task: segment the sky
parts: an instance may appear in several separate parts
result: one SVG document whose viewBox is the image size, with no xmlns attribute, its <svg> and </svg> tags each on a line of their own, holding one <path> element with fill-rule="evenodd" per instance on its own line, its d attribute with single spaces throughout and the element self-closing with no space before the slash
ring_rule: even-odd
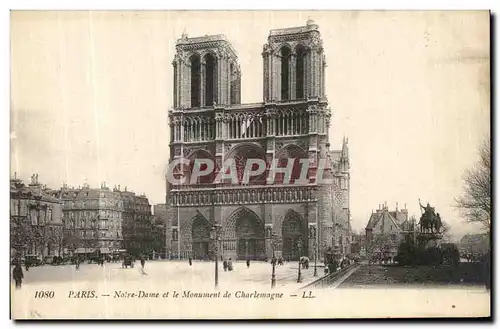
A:
<svg viewBox="0 0 500 329">
<path fill-rule="evenodd" d="M 352 225 L 357 232 L 363 230 L 372 211 L 385 201 L 390 208 L 406 206 L 410 214 L 420 215 L 418 199 L 432 204 L 451 227 L 451 233 L 456 237 L 479 228 L 465 223 L 453 207 L 454 199 L 461 194 L 463 172 L 477 161 L 479 146 L 490 134 L 490 108 L 489 13 L 477 11 L 446 12 L 334 11 L 205 11 L 72 12 L 12 11 L 11 16 L 11 173 L 28 182 L 32 173 L 38 173 L 40 182 L 55 189 L 64 184 L 79 186 L 86 182 L 95 187 L 105 181 L 109 187 L 120 186 L 148 196 L 152 204 L 165 203 L 165 172 L 169 156 L 168 110 L 172 107 L 173 60 L 176 41 L 184 31 L 191 37 L 224 33 L 238 53 L 242 74 L 242 103 L 262 102 L 262 49 L 271 29 L 305 25 L 309 17 L 319 25 L 328 66 L 326 72 L 326 92 L 332 112 L 330 135 L 331 149 L 340 148 L 344 136 L 348 137 L 351 166 L 351 203 Z"/>
</svg>

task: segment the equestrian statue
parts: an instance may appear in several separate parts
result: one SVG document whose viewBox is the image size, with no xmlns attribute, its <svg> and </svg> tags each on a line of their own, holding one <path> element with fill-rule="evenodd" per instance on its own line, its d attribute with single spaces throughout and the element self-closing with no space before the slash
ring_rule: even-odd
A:
<svg viewBox="0 0 500 329">
<path fill-rule="evenodd" d="M 419 204 L 422 211 L 422 215 L 420 219 L 420 233 L 440 233 L 442 226 L 442 221 L 439 213 L 436 213 L 434 207 L 431 207 L 429 203 L 425 206 L 422 205 L 419 198 Z"/>
</svg>

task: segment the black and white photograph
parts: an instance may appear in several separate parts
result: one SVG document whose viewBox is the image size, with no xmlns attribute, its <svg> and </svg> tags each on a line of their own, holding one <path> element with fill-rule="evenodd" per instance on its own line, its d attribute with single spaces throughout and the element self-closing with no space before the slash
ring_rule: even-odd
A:
<svg viewBox="0 0 500 329">
<path fill-rule="evenodd" d="M 11 319 L 278 319 L 489 318 L 491 314 L 492 259 L 490 42 L 491 14 L 488 10 L 392 11 L 336 10 L 11 10 L 10 15 L 10 304 Z"/>
</svg>

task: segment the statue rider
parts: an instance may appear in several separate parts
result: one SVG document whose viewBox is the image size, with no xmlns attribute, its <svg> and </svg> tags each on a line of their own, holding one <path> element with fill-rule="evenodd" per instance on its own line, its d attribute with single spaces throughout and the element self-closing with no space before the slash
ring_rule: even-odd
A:
<svg viewBox="0 0 500 329">
<path fill-rule="evenodd" d="M 430 216 L 428 215 L 433 215 L 434 211 L 434 209 L 430 206 L 429 201 L 425 207 L 420 203 L 420 199 L 419 202 L 420 207 L 424 210 L 424 215 Z"/>
<path fill-rule="evenodd" d="M 439 232 L 442 227 L 442 221 L 439 213 L 437 213 L 436 216 L 435 226 L 437 234 L 438 233 L 441 233 Z"/>
<path fill-rule="evenodd" d="M 419 204 L 423 212 L 421 219 L 421 224 L 423 227 L 421 228 L 433 230 L 432 229 L 434 224 L 435 216 L 434 208 L 429 204 L 429 201 L 425 207 L 421 204 L 420 199 L 419 200 Z"/>
</svg>

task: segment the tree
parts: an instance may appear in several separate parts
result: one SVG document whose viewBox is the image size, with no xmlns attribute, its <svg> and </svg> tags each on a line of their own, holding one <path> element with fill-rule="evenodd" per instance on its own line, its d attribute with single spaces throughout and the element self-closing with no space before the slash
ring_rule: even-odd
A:
<svg viewBox="0 0 500 329">
<path fill-rule="evenodd" d="M 399 265 L 412 265 L 414 264 L 417 257 L 417 247 L 414 242 L 412 238 L 410 236 L 406 236 L 399 246 L 397 255 L 395 258 Z"/>
<path fill-rule="evenodd" d="M 391 247 L 392 245 L 390 239 L 390 235 L 386 234 L 375 234 L 371 241 L 367 244 L 367 248 L 366 248 L 369 265 L 371 268 L 372 260 L 382 260 L 386 258 L 390 252 Z"/>
<path fill-rule="evenodd" d="M 464 185 L 462 195 L 456 199 L 456 206 L 460 211 L 462 215 L 467 221 L 472 222 L 480 223 L 490 230 L 491 212 L 491 146 L 488 138 L 481 147 L 479 152 L 480 158 L 476 165 L 472 168 L 466 170 L 463 179 Z"/>
</svg>

